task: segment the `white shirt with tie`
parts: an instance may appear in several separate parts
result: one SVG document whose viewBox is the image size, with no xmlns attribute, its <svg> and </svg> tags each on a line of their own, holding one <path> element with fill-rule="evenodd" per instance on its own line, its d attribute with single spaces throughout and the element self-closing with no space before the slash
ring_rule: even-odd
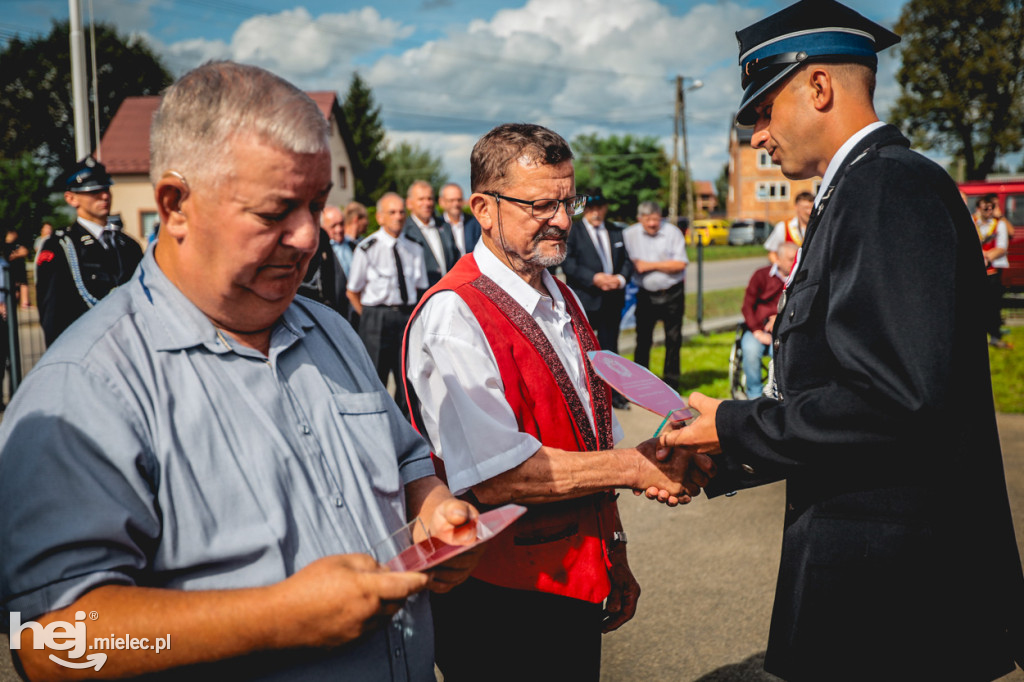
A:
<svg viewBox="0 0 1024 682">
<path fill-rule="evenodd" d="M 433 219 L 430 224 L 426 225 L 413 214 L 412 219 L 419 228 L 434 255 L 442 274 L 447 272 L 447 267 L 444 250 L 439 228 L 433 224 Z"/>
<path fill-rule="evenodd" d="M 605 222 L 603 222 L 597 226 L 592 225 L 585 217 L 582 221 L 597 251 L 602 262 L 602 269 L 605 274 L 613 274 L 613 267 L 610 238 Z M 622 275 L 616 275 L 620 282 L 619 288 L 624 288 L 627 282 Z"/>
<path fill-rule="evenodd" d="M 361 242 L 354 252 L 347 285 L 348 290 L 360 294 L 360 300 L 363 306 L 398 305 L 412 304 L 417 301 L 418 290 L 429 288 L 422 250 L 419 245 L 403 237 L 397 239 L 381 229 Z M 398 273 L 395 261 L 395 247 L 403 266 L 407 297 L 403 302 L 398 283 Z"/>
</svg>

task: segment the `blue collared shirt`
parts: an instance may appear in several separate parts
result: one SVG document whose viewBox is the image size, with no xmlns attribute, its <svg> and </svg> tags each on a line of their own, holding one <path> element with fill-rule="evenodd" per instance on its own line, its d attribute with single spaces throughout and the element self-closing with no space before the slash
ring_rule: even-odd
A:
<svg viewBox="0 0 1024 682">
<path fill-rule="evenodd" d="M 273 329 L 268 357 L 221 337 L 211 323 L 158 269 L 151 247 L 132 280 L 114 292 L 66 331 L 24 380 L 0 426 L 0 613 L 20 611 L 22 622 L 70 604 L 92 588 L 108 583 L 191 590 L 262 586 L 279 582 L 318 558 L 337 553 L 367 552 L 406 522 L 404 484 L 434 473 L 426 443 L 411 429 L 381 383 L 357 336 L 342 318 L 324 306 L 299 297 Z M 418 594 L 386 628 L 345 647 L 327 652 L 271 653 L 260 659 L 258 673 L 268 679 L 433 680 L 433 642 L 427 598 Z"/>
<path fill-rule="evenodd" d="M 341 242 L 330 240 L 333 252 L 341 265 L 346 276 L 348 277 L 353 257 L 354 249 L 357 242 L 346 235 Z"/>
</svg>

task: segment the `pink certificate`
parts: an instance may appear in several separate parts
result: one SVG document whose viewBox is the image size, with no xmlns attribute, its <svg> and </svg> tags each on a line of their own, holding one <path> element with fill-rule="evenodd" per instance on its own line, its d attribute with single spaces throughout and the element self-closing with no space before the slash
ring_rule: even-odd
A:
<svg viewBox="0 0 1024 682">
<path fill-rule="evenodd" d="M 463 543 L 454 538 L 430 537 L 408 547 L 384 565 L 396 571 L 425 571 L 450 559 L 490 539 L 505 529 L 526 512 L 526 507 L 514 504 L 508 504 L 481 514 L 476 522 L 476 538 Z M 456 530 L 455 535 L 460 534 L 461 528 Z"/>
<path fill-rule="evenodd" d="M 631 402 L 663 417 L 671 417 L 673 421 L 688 421 L 698 417 L 697 411 L 688 408 L 682 397 L 662 380 L 647 369 L 610 351 L 588 351 L 588 356 L 598 376 Z"/>
</svg>

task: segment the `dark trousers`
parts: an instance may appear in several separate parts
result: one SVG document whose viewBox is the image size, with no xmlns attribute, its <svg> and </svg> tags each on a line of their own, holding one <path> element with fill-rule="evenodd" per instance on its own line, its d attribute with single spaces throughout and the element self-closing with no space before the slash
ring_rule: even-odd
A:
<svg viewBox="0 0 1024 682">
<path fill-rule="evenodd" d="M 597 682 L 600 676 L 602 605 L 544 593 L 502 588 L 472 578 L 446 594 L 431 594 L 431 601 L 435 630 L 435 660 L 446 682 L 556 681 Z"/>
<path fill-rule="evenodd" d="M 665 358 L 663 380 L 673 388 L 677 390 L 680 377 L 680 352 L 682 341 L 682 327 L 685 308 L 685 282 L 659 292 L 652 292 L 641 289 L 637 292 L 636 319 L 636 347 L 633 361 L 644 367 L 649 367 L 650 352 L 655 324 L 662 320 L 665 331 Z"/>
<path fill-rule="evenodd" d="M 988 312 L 986 316 L 986 330 L 992 340 L 997 340 L 1001 339 L 1002 335 L 1001 327 L 1003 322 L 1002 313 L 1002 297 L 1004 292 L 1004 288 L 1001 281 L 1001 271 L 994 274 L 987 275 L 987 282 Z"/>
<path fill-rule="evenodd" d="M 362 340 L 383 384 L 387 386 L 389 375 L 393 375 L 396 386 L 394 399 L 402 412 L 408 419 L 409 411 L 405 396 L 401 358 L 401 349 L 404 331 L 413 310 L 413 306 L 364 306 L 360 320 L 359 335 Z"/>
<path fill-rule="evenodd" d="M 587 310 L 586 314 L 590 325 L 595 332 L 601 349 L 617 353 L 623 300 L 621 296 L 607 296 L 601 298 L 601 306 L 594 310 Z"/>
</svg>

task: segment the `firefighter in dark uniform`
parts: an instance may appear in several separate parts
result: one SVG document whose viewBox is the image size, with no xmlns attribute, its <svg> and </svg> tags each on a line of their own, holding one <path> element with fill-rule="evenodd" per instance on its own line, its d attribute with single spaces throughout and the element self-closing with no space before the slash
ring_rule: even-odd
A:
<svg viewBox="0 0 1024 682">
<path fill-rule="evenodd" d="M 994 680 L 1024 664 L 1024 581 L 1008 498 L 994 408 L 982 301 L 986 278 L 977 232 L 955 184 L 943 168 L 910 149 L 910 142 L 894 127 L 879 121 L 872 101 L 878 52 L 896 43 L 899 37 L 834 0 L 804 0 L 738 32 L 744 93 L 736 123 L 754 126 L 751 145 L 767 151 L 789 179 L 823 177 L 800 252 L 782 295 L 774 328 L 774 388 L 771 397 L 724 402 L 694 393 L 689 402 L 702 416 L 662 439 L 662 444 L 716 455 L 717 474 L 706 489 L 710 497 L 785 479 L 787 499 L 778 581 L 764 667 L 784 680 Z"/>
<path fill-rule="evenodd" d="M 76 165 L 67 176 L 64 198 L 76 211 L 77 219 L 68 228 L 56 232 L 43 243 L 37 260 L 36 273 L 37 300 L 42 328 L 47 346 L 51 345 L 64 330 L 116 287 L 128 281 L 142 258 L 142 250 L 137 241 L 108 225 L 111 203 L 110 188 L 112 181 L 104 166 L 90 156 Z"/>
</svg>

